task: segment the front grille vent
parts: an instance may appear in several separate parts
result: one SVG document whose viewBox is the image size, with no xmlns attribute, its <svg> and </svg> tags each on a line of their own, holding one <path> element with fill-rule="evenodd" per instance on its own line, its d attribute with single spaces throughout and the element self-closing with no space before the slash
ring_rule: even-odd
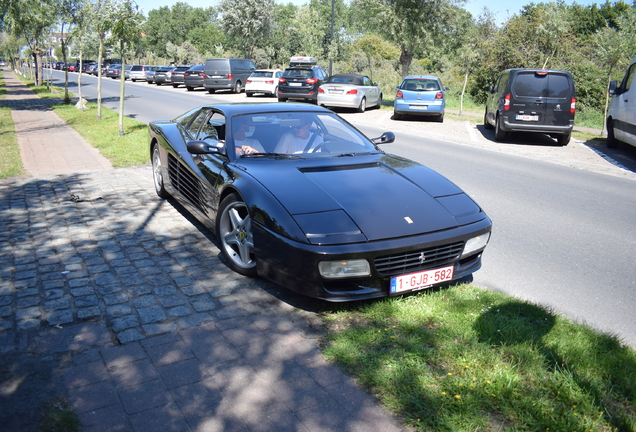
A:
<svg viewBox="0 0 636 432">
<path fill-rule="evenodd" d="M 441 267 L 457 260 L 463 249 L 464 243 L 459 242 L 448 245 L 445 245 L 407 253 L 376 258 L 374 262 L 377 270 L 381 275 L 391 276 L 405 274 Z"/>
<path fill-rule="evenodd" d="M 175 188 L 195 206 L 205 214 L 209 213 L 204 203 L 204 195 L 200 181 L 182 164 L 170 153 L 168 156 L 168 172 L 171 183 Z"/>
</svg>

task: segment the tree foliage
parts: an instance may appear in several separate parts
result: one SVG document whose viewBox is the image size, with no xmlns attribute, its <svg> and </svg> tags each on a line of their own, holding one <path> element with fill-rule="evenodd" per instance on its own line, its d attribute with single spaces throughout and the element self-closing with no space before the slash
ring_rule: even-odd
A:
<svg viewBox="0 0 636 432">
<path fill-rule="evenodd" d="M 222 0 L 219 5 L 219 10 L 222 14 L 222 27 L 228 37 L 237 43 L 237 47 L 242 51 L 245 58 L 252 58 L 255 49 L 261 41 L 266 40 L 269 36 L 273 28 L 274 8 L 275 4 L 273 0 L 243 0 L 239 2 L 230 0 Z"/>
</svg>

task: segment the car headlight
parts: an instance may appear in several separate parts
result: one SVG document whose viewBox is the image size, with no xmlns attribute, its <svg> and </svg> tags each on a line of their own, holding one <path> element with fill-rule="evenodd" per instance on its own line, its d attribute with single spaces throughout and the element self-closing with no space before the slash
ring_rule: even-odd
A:
<svg viewBox="0 0 636 432">
<path fill-rule="evenodd" d="M 319 270 L 322 277 L 331 279 L 336 278 L 355 277 L 366 276 L 370 275 L 370 266 L 367 260 L 363 259 L 354 259 L 356 260 L 324 261 L 319 263 Z"/>
<path fill-rule="evenodd" d="M 479 250 L 484 248 L 488 243 L 490 236 L 490 232 L 472 238 L 467 241 L 465 245 L 464 250 L 461 257 L 469 255 Z"/>
</svg>

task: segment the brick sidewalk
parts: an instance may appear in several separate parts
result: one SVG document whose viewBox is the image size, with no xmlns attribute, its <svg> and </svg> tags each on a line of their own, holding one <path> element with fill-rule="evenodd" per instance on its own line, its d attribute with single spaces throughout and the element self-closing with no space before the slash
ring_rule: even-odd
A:
<svg viewBox="0 0 636 432">
<path fill-rule="evenodd" d="M 0 180 L 0 421 L 3 431 L 35 431 L 43 405 L 57 398 L 65 398 L 80 417 L 84 431 L 219 431 L 392 432 L 406 429 L 336 367 L 325 360 L 319 348 L 320 320 L 315 313 L 325 304 L 294 294 L 260 278 L 245 278 L 231 271 L 221 260 L 212 235 L 175 203 L 158 199 L 154 191 L 150 165 L 104 171 L 102 167 L 86 173 L 75 172 Z M 31 124 L 42 124 L 36 117 L 53 113 L 40 109 L 29 109 Z M 81 147 L 84 142 L 68 134 L 64 144 Z M 71 193 L 83 199 L 78 202 L 71 200 Z M 25 99 L 15 109 L 24 109 Z M 49 130 L 37 128 L 43 136 Z"/>
<path fill-rule="evenodd" d="M 59 103 L 60 99 L 44 99 L 40 98 L 18 79 L 13 72 L 4 70 L 5 82 L 7 93 L 6 99 L 0 99 L 0 106 L 7 106 L 11 108 L 24 169 L 28 173 L 33 176 L 66 174 L 90 172 L 113 169 L 110 161 L 101 155 L 98 150 L 90 145 L 73 129 L 69 126 L 52 111 L 47 107 L 53 103 Z"/>
</svg>

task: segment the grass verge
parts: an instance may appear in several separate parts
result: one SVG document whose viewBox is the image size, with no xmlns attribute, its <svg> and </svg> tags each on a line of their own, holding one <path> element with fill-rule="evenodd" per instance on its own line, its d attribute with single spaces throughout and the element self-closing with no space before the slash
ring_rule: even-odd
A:
<svg viewBox="0 0 636 432">
<path fill-rule="evenodd" d="M 543 308 L 469 285 L 458 286 L 354 306 L 342 306 L 323 315 L 329 331 L 324 341 L 326 355 L 355 377 L 384 403 L 389 409 L 417 431 L 636 431 L 636 409 L 633 404 L 636 393 L 636 353 L 613 337 L 597 333 L 582 325 L 575 324 Z"/>
<path fill-rule="evenodd" d="M 24 173 L 19 146 L 12 117 L 11 108 L 0 107 L 0 178 L 2 179 L 19 175 Z"/>
</svg>

